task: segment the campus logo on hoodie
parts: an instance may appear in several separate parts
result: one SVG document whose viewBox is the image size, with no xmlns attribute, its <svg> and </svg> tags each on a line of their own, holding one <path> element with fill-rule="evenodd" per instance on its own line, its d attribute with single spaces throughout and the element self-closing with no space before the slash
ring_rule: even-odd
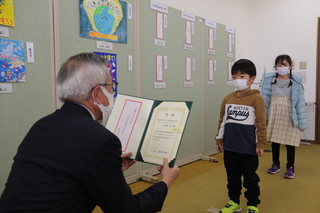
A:
<svg viewBox="0 0 320 213">
<path fill-rule="evenodd" d="M 254 118 L 255 120 L 254 112 L 254 108 L 250 106 L 240 105 L 231 104 L 227 104 L 226 107 L 226 114 L 225 119 L 226 117 L 226 123 L 238 123 L 238 122 L 242 124 L 254 124 Z"/>
</svg>

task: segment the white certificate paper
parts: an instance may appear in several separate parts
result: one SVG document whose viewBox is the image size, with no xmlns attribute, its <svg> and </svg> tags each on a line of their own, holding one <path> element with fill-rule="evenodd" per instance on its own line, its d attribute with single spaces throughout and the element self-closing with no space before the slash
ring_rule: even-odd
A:
<svg viewBox="0 0 320 213">
<path fill-rule="evenodd" d="M 191 62 L 192 62 L 190 57 L 186 57 L 186 68 L 185 66 L 186 70 L 186 81 L 191 81 L 191 69 L 192 65 Z"/>
<path fill-rule="evenodd" d="M 173 166 L 175 161 L 182 137 L 190 111 L 192 105 L 192 101 L 164 101 L 154 100 L 118 94 L 115 103 L 113 111 L 107 123 L 106 128 L 112 132 L 120 139 L 123 153 L 132 152 L 132 158 L 138 161 L 159 165 L 163 165 L 163 159 L 168 158 L 171 167 Z"/>
<path fill-rule="evenodd" d="M 142 104 L 142 102 L 133 100 L 126 100 L 124 104 L 117 124 L 114 132 L 119 138 L 121 142 L 122 147 L 122 151 L 125 152 L 127 150 L 130 138 L 136 123 L 138 115 L 139 115 Z"/>
<path fill-rule="evenodd" d="M 156 81 L 163 81 L 163 55 L 156 55 Z"/>
<path fill-rule="evenodd" d="M 208 37 L 209 49 L 213 50 L 214 48 L 214 29 L 213 28 L 209 28 L 209 33 Z"/>
<path fill-rule="evenodd" d="M 209 68 L 209 70 L 208 71 L 209 75 L 208 78 L 209 76 L 209 81 L 214 81 L 214 74 L 213 76 L 214 70 L 214 60 L 210 59 L 209 62 L 209 66 L 208 64 Z"/>
<path fill-rule="evenodd" d="M 192 35 L 191 37 L 192 33 L 192 25 L 190 21 L 186 21 L 186 44 L 189 44 L 189 46 L 192 42 Z"/>
<path fill-rule="evenodd" d="M 163 39 L 164 37 L 163 29 L 164 27 L 164 22 L 163 13 L 157 12 L 157 17 L 156 15 L 157 19 L 156 17 L 157 29 L 156 29 L 157 31 L 157 39 Z"/>
<path fill-rule="evenodd" d="M 228 64 L 228 81 L 232 81 L 232 76 L 231 71 L 233 63 L 234 62 L 229 61 Z"/>
<path fill-rule="evenodd" d="M 141 150 L 141 156 L 144 162 L 148 162 L 157 164 L 161 165 L 164 158 L 168 158 L 169 162 L 175 159 L 179 146 L 182 135 L 189 113 L 189 109 L 185 102 L 163 102 L 154 109 L 145 138 L 144 139 Z"/>
<path fill-rule="evenodd" d="M 228 36 L 228 53 L 232 53 L 233 41 L 233 35 L 229 33 Z"/>
<path fill-rule="evenodd" d="M 136 157 L 138 147 L 140 142 L 148 120 L 154 102 L 153 100 L 137 98 L 137 97 L 118 94 L 111 114 L 105 127 L 112 132 L 120 139 L 122 148 L 122 152 L 132 152 L 132 158 Z"/>
</svg>

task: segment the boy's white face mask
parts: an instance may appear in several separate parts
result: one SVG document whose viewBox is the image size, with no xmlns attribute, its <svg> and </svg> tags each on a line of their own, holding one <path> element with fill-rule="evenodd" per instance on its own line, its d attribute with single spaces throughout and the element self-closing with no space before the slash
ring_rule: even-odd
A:
<svg viewBox="0 0 320 213">
<path fill-rule="evenodd" d="M 105 96 L 108 98 L 109 104 L 108 106 L 104 106 L 103 104 L 100 104 L 95 101 L 94 96 L 93 98 L 94 104 L 98 106 L 100 109 L 102 113 L 102 120 L 100 120 L 97 122 L 104 123 L 105 123 L 109 117 L 112 112 L 113 106 L 113 94 L 109 93 L 104 87 L 100 86 L 101 89 Z"/>
<path fill-rule="evenodd" d="M 248 83 L 249 79 L 235 79 L 234 81 L 233 79 L 233 84 L 237 92 L 238 91 L 242 91 L 248 88 L 249 88 L 250 85 L 247 85 L 247 81 Z"/>
</svg>

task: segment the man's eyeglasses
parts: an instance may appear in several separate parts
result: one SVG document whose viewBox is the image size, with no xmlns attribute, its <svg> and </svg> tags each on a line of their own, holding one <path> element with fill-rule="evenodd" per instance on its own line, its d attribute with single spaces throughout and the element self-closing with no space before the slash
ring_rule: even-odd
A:
<svg viewBox="0 0 320 213">
<path fill-rule="evenodd" d="M 118 82 L 113 82 L 109 84 L 98 84 L 101 86 L 106 86 L 111 85 L 112 87 L 113 92 L 117 90 Z"/>
<path fill-rule="evenodd" d="M 98 84 L 97 86 L 105 86 L 111 85 L 112 87 L 112 92 L 115 94 L 117 94 L 117 90 L 118 82 L 113 82 L 109 84 Z M 92 88 L 91 91 L 96 87 L 95 85 L 95 87 Z"/>
</svg>

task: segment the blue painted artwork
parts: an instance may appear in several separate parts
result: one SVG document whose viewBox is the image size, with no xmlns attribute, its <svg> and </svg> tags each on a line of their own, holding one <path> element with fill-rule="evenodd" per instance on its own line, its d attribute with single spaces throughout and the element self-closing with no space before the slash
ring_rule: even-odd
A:
<svg viewBox="0 0 320 213">
<path fill-rule="evenodd" d="M 108 41 L 122 43 L 127 43 L 127 27 L 126 2 L 121 1 L 117 0 L 80 0 L 80 36 L 82 37 L 91 38 Z"/>
<path fill-rule="evenodd" d="M 25 64 L 24 49 L 24 42 L 4 39 L 0 39 L 0 82 L 25 82 L 26 80 Z"/>
<path fill-rule="evenodd" d="M 112 79 L 113 82 L 117 82 L 117 67 L 116 54 L 107 53 L 101 52 L 92 52 L 95 54 L 100 55 L 107 59 L 108 60 L 108 64 L 105 65 L 109 68 L 109 69 Z M 115 98 L 116 96 L 117 98 L 118 90 L 117 85 L 116 87 L 112 87 L 113 93 Z"/>
<path fill-rule="evenodd" d="M 104 34 L 109 34 L 111 33 L 113 28 L 113 24 L 115 20 L 115 18 L 110 11 L 112 10 L 108 7 L 105 6 L 101 6 L 97 8 L 94 13 L 94 23 L 99 32 L 100 32 Z"/>
</svg>

